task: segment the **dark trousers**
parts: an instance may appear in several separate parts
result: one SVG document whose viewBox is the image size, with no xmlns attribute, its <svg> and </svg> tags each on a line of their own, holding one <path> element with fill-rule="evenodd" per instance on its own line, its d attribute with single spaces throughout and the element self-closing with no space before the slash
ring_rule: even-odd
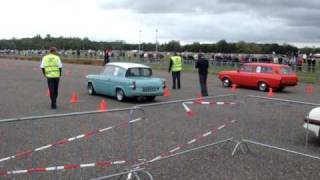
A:
<svg viewBox="0 0 320 180">
<path fill-rule="evenodd" d="M 207 85 L 207 75 L 208 74 L 204 75 L 199 74 L 199 79 L 201 91 L 202 96 L 208 96 Z"/>
<path fill-rule="evenodd" d="M 106 57 L 105 55 L 104 60 L 104 65 L 105 65 L 110 62 L 109 57 Z"/>
<path fill-rule="evenodd" d="M 175 89 L 176 89 L 176 81 L 177 83 L 177 88 L 180 89 L 181 87 L 180 80 L 181 72 L 179 71 L 175 72 L 172 72 L 172 80 L 173 84 L 172 88 Z"/>
<path fill-rule="evenodd" d="M 50 92 L 51 106 L 54 107 L 56 106 L 56 102 L 58 95 L 58 94 L 59 78 L 49 78 L 47 79 L 48 85 L 48 87 Z"/>
</svg>

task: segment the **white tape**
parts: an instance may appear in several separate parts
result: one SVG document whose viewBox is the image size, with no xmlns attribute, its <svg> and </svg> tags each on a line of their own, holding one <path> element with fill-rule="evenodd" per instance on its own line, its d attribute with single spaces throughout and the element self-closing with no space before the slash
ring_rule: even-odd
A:
<svg viewBox="0 0 320 180">
<path fill-rule="evenodd" d="M 168 152 L 172 153 L 181 149 L 180 147 L 177 147 L 175 148 Z"/>
<path fill-rule="evenodd" d="M 152 162 L 157 161 L 157 160 L 161 159 L 161 156 L 157 156 L 157 157 L 149 161 Z"/>
<path fill-rule="evenodd" d="M 44 150 L 49 148 L 53 146 L 50 144 L 46 146 L 45 146 L 35 149 L 35 152 Z"/>
<path fill-rule="evenodd" d="M 226 126 L 224 125 L 221 126 L 216 129 L 220 130 Z"/>
<path fill-rule="evenodd" d="M 25 170 L 15 170 L 10 172 L 13 174 L 17 174 L 26 173 L 29 171 Z"/>
<path fill-rule="evenodd" d="M 206 102 L 202 101 L 201 104 L 204 105 L 209 105 L 210 103 L 211 102 Z"/>
<path fill-rule="evenodd" d="M 75 138 L 80 139 L 86 136 L 83 134 L 81 135 L 80 135 Z"/>
<path fill-rule="evenodd" d="M 212 134 L 211 130 L 210 132 L 208 132 L 202 135 L 204 137 L 205 137 Z"/>
<path fill-rule="evenodd" d="M 195 140 L 197 139 L 194 139 L 190 140 L 187 144 L 189 145 L 197 141 Z"/>
<path fill-rule="evenodd" d="M 109 131 L 107 130 L 109 130 L 113 128 L 114 127 L 106 127 L 108 128 L 100 129 L 99 132 Z"/>
<path fill-rule="evenodd" d="M 96 165 L 93 163 L 91 164 L 81 164 L 80 167 L 83 168 L 90 167 L 94 167 Z"/>
<path fill-rule="evenodd" d="M 53 171 L 57 169 L 56 167 L 49 167 L 44 169 L 46 169 L 46 171 Z"/>
<path fill-rule="evenodd" d="M 5 157 L 7 158 L 0 159 L 0 162 L 9 160 L 10 159 L 15 157 Z"/>
<path fill-rule="evenodd" d="M 60 166 L 56 167 L 56 170 L 61 170 L 65 169 L 64 166 Z"/>
<path fill-rule="evenodd" d="M 125 161 L 116 161 L 111 164 L 113 164 L 117 165 L 118 164 L 123 164 L 127 162 Z"/>
<path fill-rule="evenodd" d="M 142 118 L 139 118 L 129 121 L 129 123 L 134 123 L 142 120 Z"/>
<path fill-rule="evenodd" d="M 191 111 L 190 108 L 188 108 L 183 102 L 182 104 L 186 112 L 190 112 Z"/>
<path fill-rule="evenodd" d="M 69 138 L 68 141 L 73 141 L 77 138 L 75 137 L 71 137 L 73 138 Z"/>
<path fill-rule="evenodd" d="M 226 103 L 222 102 L 216 102 L 217 105 L 224 105 Z"/>
</svg>

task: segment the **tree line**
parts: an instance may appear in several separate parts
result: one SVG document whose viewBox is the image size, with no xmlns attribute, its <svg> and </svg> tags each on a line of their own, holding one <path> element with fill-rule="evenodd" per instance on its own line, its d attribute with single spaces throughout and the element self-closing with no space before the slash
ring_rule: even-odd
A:
<svg viewBox="0 0 320 180">
<path fill-rule="evenodd" d="M 92 41 L 87 38 L 80 38 L 76 37 L 72 38 L 64 37 L 53 37 L 49 35 L 42 37 L 39 34 L 31 38 L 24 38 L 18 39 L 14 38 L 7 40 L 0 40 L 0 49 L 15 49 L 19 50 L 38 49 L 47 49 L 52 46 L 62 49 L 66 50 L 71 49 L 75 50 L 80 49 L 102 50 L 106 49 L 119 50 L 137 50 L 150 51 L 154 51 L 157 47 L 159 51 L 168 52 L 176 51 L 178 52 L 189 51 L 187 52 L 222 53 L 238 53 L 261 54 L 269 54 L 273 53 L 280 54 L 291 54 L 300 52 L 303 53 L 320 53 L 320 48 L 303 48 L 299 49 L 293 45 L 285 44 L 280 45 L 276 43 L 267 43 L 263 44 L 257 43 L 252 43 L 241 41 L 234 43 L 229 43 L 225 40 L 221 40 L 216 43 L 209 43 L 205 44 L 197 42 L 190 44 L 183 45 L 178 41 L 174 40 L 161 44 L 156 45 L 155 43 L 130 44 L 123 41 L 106 42 L 102 41 Z"/>
</svg>

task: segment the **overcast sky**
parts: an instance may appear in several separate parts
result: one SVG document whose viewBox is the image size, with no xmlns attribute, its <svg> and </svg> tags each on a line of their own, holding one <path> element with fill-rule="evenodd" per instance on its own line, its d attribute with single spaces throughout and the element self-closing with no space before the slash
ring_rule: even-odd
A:
<svg viewBox="0 0 320 180">
<path fill-rule="evenodd" d="M 32 37 L 38 34 L 44 36 L 48 34 L 55 36 L 78 37 L 87 37 L 92 40 L 104 41 L 123 40 L 130 43 L 138 43 L 140 33 L 142 42 L 155 42 L 157 28 L 159 42 L 163 43 L 172 40 L 178 40 L 183 43 L 202 42 L 216 42 L 222 39 L 232 42 L 244 41 L 251 42 L 260 42 L 293 43 L 300 46 L 306 44 L 320 46 L 320 0 L 203 0 L 98 0 L 1 0 L 0 13 L 0 38 L 4 39 L 27 37 Z"/>
</svg>

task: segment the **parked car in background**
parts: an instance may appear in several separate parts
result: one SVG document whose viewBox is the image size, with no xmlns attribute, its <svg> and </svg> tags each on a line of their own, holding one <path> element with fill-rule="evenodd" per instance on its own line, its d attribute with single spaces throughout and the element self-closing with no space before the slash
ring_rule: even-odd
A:
<svg viewBox="0 0 320 180">
<path fill-rule="evenodd" d="M 154 100 L 156 96 L 163 96 L 163 89 L 165 88 L 166 84 L 164 79 L 157 78 L 152 76 L 152 69 L 148 66 L 140 64 L 119 62 L 115 63 L 108 63 L 100 74 L 88 75 L 87 78 L 87 82 L 88 94 L 92 95 L 97 94 L 101 94 L 110 96 L 114 96 L 118 101 L 122 101 L 126 98 L 131 97 L 145 97 L 149 100 Z"/>
<path fill-rule="evenodd" d="M 319 137 L 320 133 L 320 107 L 315 107 L 317 108 L 313 108 L 308 114 L 305 119 L 303 127 L 309 131 L 313 133 L 317 136 Z"/>
<path fill-rule="evenodd" d="M 277 90 L 282 90 L 288 86 L 294 86 L 298 84 L 298 79 L 296 73 L 292 71 L 290 67 L 286 65 L 275 64 L 267 63 L 244 63 L 239 69 L 231 71 L 222 71 L 218 73 L 218 77 L 222 82 L 223 87 L 229 87 L 233 84 L 239 86 L 255 88 L 259 89 L 261 91 L 266 91 L 270 88 Z"/>
</svg>

